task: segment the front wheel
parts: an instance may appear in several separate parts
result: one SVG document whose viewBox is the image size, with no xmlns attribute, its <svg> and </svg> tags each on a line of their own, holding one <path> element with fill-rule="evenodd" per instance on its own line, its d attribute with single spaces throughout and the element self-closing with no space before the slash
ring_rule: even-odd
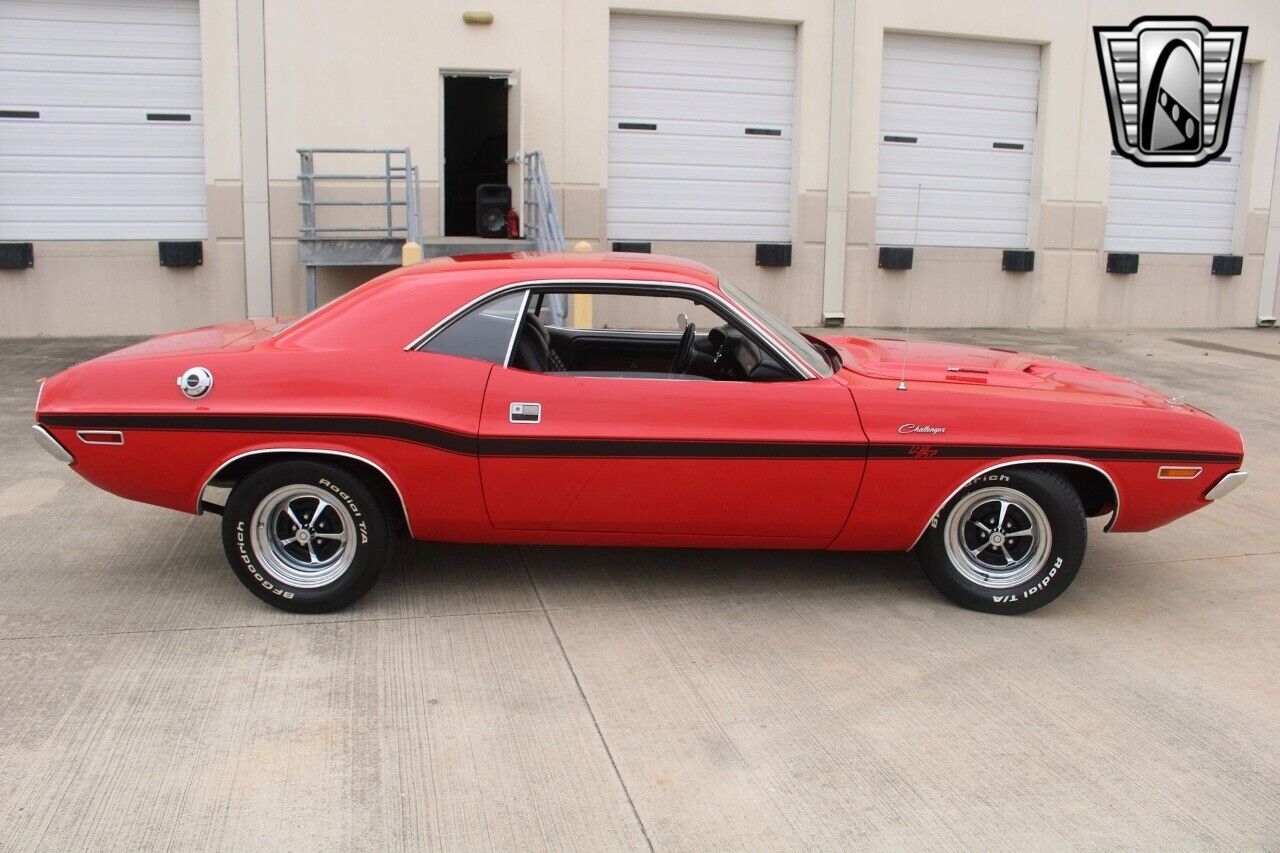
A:
<svg viewBox="0 0 1280 853">
<path fill-rule="evenodd" d="M 952 601 L 970 609 L 992 613 L 1012 614 L 1025 613 L 1043 606 L 1061 594 L 1076 576 L 1084 556 L 1087 539 L 1085 515 L 1079 496 L 1066 480 L 1053 472 L 1031 469 L 1012 469 L 986 474 L 974 479 L 942 509 L 915 550 L 925 572 L 933 584 Z"/>
<path fill-rule="evenodd" d="M 233 489 L 224 512 L 222 526 L 224 548 L 236 577 L 255 595 L 272 606 L 291 612 L 313 613 L 333 611 L 353 603 L 371 588 L 391 554 L 392 529 L 375 494 L 361 479 L 343 468 L 315 462 L 285 462 L 270 465 L 247 476 Z"/>
</svg>

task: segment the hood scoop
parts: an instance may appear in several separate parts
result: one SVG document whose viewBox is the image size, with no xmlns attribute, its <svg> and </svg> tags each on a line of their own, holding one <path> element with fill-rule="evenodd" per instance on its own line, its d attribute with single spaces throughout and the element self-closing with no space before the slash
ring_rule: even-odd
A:
<svg viewBox="0 0 1280 853">
<path fill-rule="evenodd" d="M 1045 391 L 1072 394 L 1083 400 L 1099 400 L 1130 405 L 1146 405 L 1168 410 L 1167 397 L 1128 379 L 1112 375 L 1100 370 L 1051 357 L 1038 356 L 995 347 L 986 349 L 965 345 L 930 342 L 913 343 L 909 347 L 901 340 L 824 336 L 824 340 L 841 352 L 845 369 L 868 377 L 896 382 L 905 381 L 910 391 L 930 387 L 922 383 L 934 383 L 933 388 L 962 385 Z"/>
<path fill-rule="evenodd" d="M 1041 387 L 1044 379 L 1022 371 L 1035 358 L 1019 353 L 1012 353 L 963 345 L 928 342 L 912 343 L 909 347 L 903 341 L 849 337 L 823 338 L 842 352 L 846 368 L 866 376 L 893 380 L 1015 387 Z"/>
</svg>

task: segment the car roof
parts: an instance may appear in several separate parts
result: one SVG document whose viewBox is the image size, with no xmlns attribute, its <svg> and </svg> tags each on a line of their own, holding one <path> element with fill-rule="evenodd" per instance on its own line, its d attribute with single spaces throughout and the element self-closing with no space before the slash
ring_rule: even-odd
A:
<svg viewBox="0 0 1280 853">
<path fill-rule="evenodd" d="M 717 287 L 719 277 L 715 270 L 698 262 L 671 256 L 616 252 L 602 253 L 565 252 L 561 253 L 499 253 L 436 258 L 402 269 L 403 273 L 435 271 L 492 270 L 520 270 L 531 277 L 537 277 L 540 270 L 546 272 L 549 277 L 564 277 L 568 274 L 585 279 L 604 277 L 623 271 L 651 274 L 655 278 L 677 277 L 697 282 L 713 289 Z"/>
<path fill-rule="evenodd" d="M 438 258 L 391 270 L 342 295 L 294 323 L 276 339 L 279 344 L 303 343 L 318 346 L 349 345 L 351 341 L 368 339 L 368 329 L 380 329 L 380 336 L 409 342 L 435 322 L 495 288 L 533 281 L 638 282 L 669 282 L 719 293 L 718 273 L 703 264 L 679 258 L 635 253 L 573 253 L 505 253 Z"/>
</svg>

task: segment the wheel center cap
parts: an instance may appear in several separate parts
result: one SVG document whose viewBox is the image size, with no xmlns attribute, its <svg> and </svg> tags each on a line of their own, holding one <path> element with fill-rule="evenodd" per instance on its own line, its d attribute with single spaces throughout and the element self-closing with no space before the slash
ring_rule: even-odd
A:
<svg viewBox="0 0 1280 853">
<path fill-rule="evenodd" d="M 993 532 L 990 537 L 990 544 L 995 547 L 999 547 L 1003 545 L 1005 541 L 1005 535 L 1000 532 Z"/>
<path fill-rule="evenodd" d="M 310 532 L 304 529 L 299 529 L 296 534 L 296 539 L 301 544 L 307 544 L 311 536 Z"/>
</svg>

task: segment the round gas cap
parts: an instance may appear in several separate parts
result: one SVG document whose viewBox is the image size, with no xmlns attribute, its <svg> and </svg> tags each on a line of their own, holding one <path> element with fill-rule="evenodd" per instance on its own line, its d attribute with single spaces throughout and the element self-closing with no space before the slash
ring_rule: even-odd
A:
<svg viewBox="0 0 1280 853">
<path fill-rule="evenodd" d="M 198 398 L 206 394 L 211 388 L 213 384 L 213 377 L 208 369 L 201 367 L 192 367 L 183 373 L 179 378 L 177 384 L 184 394 L 191 398 Z"/>
</svg>

